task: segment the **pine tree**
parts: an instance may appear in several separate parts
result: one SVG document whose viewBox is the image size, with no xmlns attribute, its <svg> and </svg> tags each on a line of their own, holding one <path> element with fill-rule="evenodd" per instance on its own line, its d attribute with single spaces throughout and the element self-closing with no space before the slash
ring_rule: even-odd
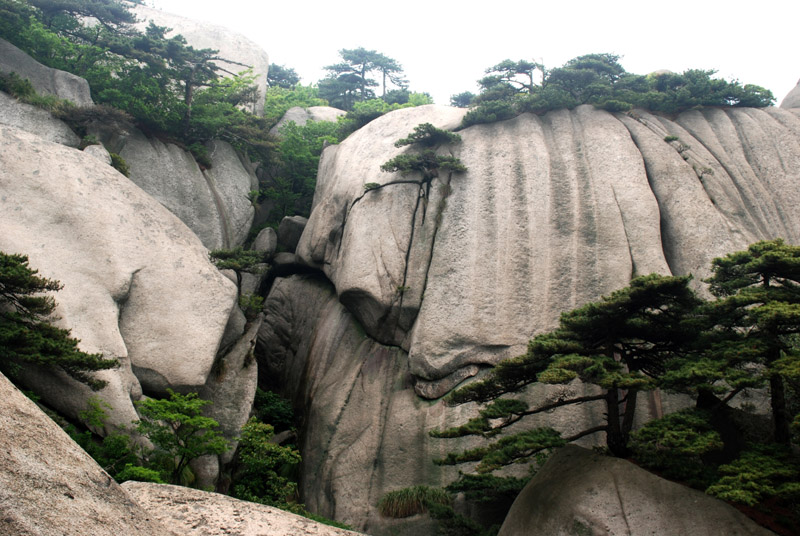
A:
<svg viewBox="0 0 800 536">
<path fill-rule="evenodd" d="M 52 326 L 47 320 L 55 309 L 55 301 L 53 297 L 44 293 L 60 290 L 62 286 L 59 282 L 38 276 L 38 271 L 28 267 L 28 256 L 0 252 L 0 369 L 13 379 L 22 368 L 29 364 L 59 367 L 72 377 L 88 385 L 95 391 L 105 386 L 105 382 L 92 377 L 91 372 L 116 367 L 119 363 L 114 359 L 106 359 L 100 354 L 91 354 L 81 351 L 78 347 L 80 341 L 70 336 L 70 331 Z"/>
</svg>

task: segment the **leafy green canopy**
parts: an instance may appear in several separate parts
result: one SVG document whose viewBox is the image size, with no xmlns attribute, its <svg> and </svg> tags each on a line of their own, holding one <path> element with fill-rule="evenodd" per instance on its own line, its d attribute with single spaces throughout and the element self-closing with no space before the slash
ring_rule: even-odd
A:
<svg viewBox="0 0 800 536">
<path fill-rule="evenodd" d="M 742 85 L 737 81 L 729 81 L 713 78 L 714 70 L 688 70 L 681 74 L 671 73 L 654 73 L 646 76 L 629 73 L 619 64 L 619 56 L 611 54 L 588 54 L 572 59 L 559 68 L 547 69 L 540 63 L 524 60 L 517 61 L 505 60 L 487 69 L 486 76 L 478 81 L 482 92 L 471 101 L 472 108 L 464 118 L 464 126 L 503 120 L 524 112 L 541 114 L 554 109 L 571 108 L 581 104 L 591 104 L 610 111 L 623 112 L 635 107 L 670 114 L 701 106 L 737 106 L 762 107 L 771 105 L 774 101 L 772 93 L 762 87 L 754 85 Z"/>
<path fill-rule="evenodd" d="M 209 454 L 222 454 L 230 448 L 228 443 L 217 429 L 219 425 L 215 420 L 202 415 L 202 409 L 211 402 L 199 398 L 197 393 L 181 394 L 168 389 L 169 399 L 147 399 L 136 403 L 141 420 L 135 423 L 138 432 L 148 437 L 160 452 L 167 455 L 169 463 L 172 467 L 171 476 L 171 483 L 179 484 L 183 473 L 193 459 Z"/>
<path fill-rule="evenodd" d="M 115 359 L 106 359 L 100 354 L 91 354 L 81 351 L 78 346 L 80 341 L 70 336 L 70 331 L 52 326 L 47 320 L 56 308 L 53 297 L 43 293 L 61 290 L 60 282 L 38 276 L 38 271 L 29 267 L 27 255 L 0 253 L 0 369 L 13 379 L 21 369 L 27 365 L 53 366 L 61 369 L 73 378 L 88 385 L 94 390 L 102 389 L 107 383 L 93 377 L 91 372 L 113 368 L 119 364 Z"/>
<path fill-rule="evenodd" d="M 387 96 L 387 82 L 392 84 L 401 90 L 407 88 L 408 82 L 403 78 L 404 74 L 401 66 L 397 61 L 374 50 L 368 50 L 360 47 L 355 49 L 343 49 L 339 51 L 342 62 L 325 67 L 329 74 L 325 79 L 319 81 L 320 96 L 329 101 L 331 105 L 344 110 L 351 110 L 356 102 L 362 102 L 376 97 L 375 92 L 371 89 L 380 85 L 382 89 L 382 98 Z M 373 72 L 381 77 L 381 82 L 375 80 Z"/>
<path fill-rule="evenodd" d="M 301 458 L 297 450 L 279 445 L 272 441 L 274 434 L 274 426 L 259 421 L 254 417 L 243 427 L 238 451 L 238 458 L 241 470 L 236 474 L 233 496 L 241 499 L 282 508 L 289 507 L 288 499 L 297 495 L 297 483 L 286 476 L 285 471 L 299 465 Z"/>
</svg>

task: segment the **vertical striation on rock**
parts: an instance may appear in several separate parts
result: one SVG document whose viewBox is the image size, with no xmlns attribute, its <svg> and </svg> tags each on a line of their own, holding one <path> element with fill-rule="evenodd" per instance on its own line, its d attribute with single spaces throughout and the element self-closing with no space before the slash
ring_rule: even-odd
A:
<svg viewBox="0 0 800 536">
<path fill-rule="evenodd" d="M 443 149 L 462 160 L 468 171 L 420 189 L 418 177 L 380 173 L 380 165 L 403 151 L 392 144 L 423 122 L 454 129 L 464 111 L 431 106 L 389 113 L 323 152 L 312 214 L 297 249 L 298 258 L 323 271 L 331 283 L 294 278 L 278 282 L 266 302 L 267 318 L 259 336 L 259 358 L 268 364 L 262 373 L 279 379 L 308 417 L 304 427 L 304 499 L 314 509 L 377 532 L 387 528 L 373 508 L 383 492 L 411 485 L 446 483 L 451 475 L 428 464 L 430 458 L 466 445 L 426 437 L 429 429 L 463 423 L 474 407 L 447 408 L 434 400 L 483 367 L 523 352 L 530 337 L 554 327 L 561 313 L 627 285 L 632 277 L 651 273 L 695 275 L 695 284 L 701 291 L 712 259 L 760 239 L 780 237 L 800 244 L 800 119 L 795 111 L 780 109 L 704 109 L 668 118 L 637 110 L 618 115 L 585 106 L 461 129 L 462 142 Z M 595 425 L 604 409 L 589 405 L 539 416 L 534 425 L 551 425 L 566 434 Z M 537 402 L 584 389 L 578 384 L 549 389 L 537 387 L 524 394 Z M 371 181 L 380 186 L 365 191 Z"/>
</svg>

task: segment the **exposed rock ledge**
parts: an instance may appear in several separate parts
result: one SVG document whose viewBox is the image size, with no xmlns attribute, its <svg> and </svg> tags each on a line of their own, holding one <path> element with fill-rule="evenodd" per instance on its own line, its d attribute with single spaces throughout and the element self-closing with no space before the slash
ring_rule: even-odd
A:
<svg viewBox="0 0 800 536">
<path fill-rule="evenodd" d="M 264 505 L 238 500 L 228 496 L 182 487 L 129 481 L 122 484 L 122 488 L 157 521 L 169 527 L 178 534 L 188 536 L 221 536 L 226 535 L 249 536 L 354 536 L 358 533 L 322 524 L 301 516 Z"/>
<path fill-rule="evenodd" d="M 121 487 L 54 422 L 0 374 L 0 461 L 0 534 L 19 536 L 222 536 L 234 534 L 241 536 L 285 535 L 346 536 L 355 533 L 320 524 L 305 518 L 270 507 L 238 500 L 218 494 L 174 486 L 127 482 Z"/>
</svg>

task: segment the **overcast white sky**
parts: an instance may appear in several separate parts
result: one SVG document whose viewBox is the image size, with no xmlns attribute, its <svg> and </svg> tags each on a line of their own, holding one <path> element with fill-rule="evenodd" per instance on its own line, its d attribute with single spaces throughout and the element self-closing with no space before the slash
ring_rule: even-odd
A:
<svg viewBox="0 0 800 536">
<path fill-rule="evenodd" d="M 238 31 L 265 48 L 271 62 L 295 68 L 305 84 L 316 82 L 325 75 L 323 67 L 339 61 L 338 49 L 364 47 L 390 56 L 402 64 L 413 91 L 428 91 L 438 104 L 449 104 L 449 96 L 464 91 L 478 92 L 475 82 L 488 67 L 504 59 L 535 59 L 553 68 L 580 54 L 608 52 L 622 55 L 621 64 L 631 73 L 644 74 L 663 68 L 678 72 L 691 68 L 716 69 L 719 76 L 770 88 L 779 103 L 800 79 L 798 56 L 798 25 L 800 21 L 800 0 L 761 1 L 673 0 L 652 1 L 518 0 L 402 0 L 394 3 L 371 0 L 147 0 L 150 5 L 177 14 L 225 26 Z"/>
</svg>

